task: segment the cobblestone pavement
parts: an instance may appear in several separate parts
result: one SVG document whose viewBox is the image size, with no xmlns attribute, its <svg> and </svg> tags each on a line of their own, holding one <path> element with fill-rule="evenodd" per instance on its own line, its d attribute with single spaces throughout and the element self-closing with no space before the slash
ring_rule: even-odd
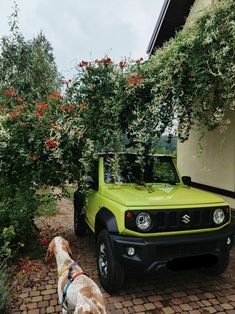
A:
<svg viewBox="0 0 235 314">
<path fill-rule="evenodd" d="M 205 313 L 235 314 L 235 247 L 231 252 L 231 261 L 228 270 L 221 276 L 214 278 L 209 277 L 203 274 L 199 271 L 188 271 L 170 272 L 159 273 L 153 276 L 144 276 L 140 273 L 133 274 L 128 276 L 123 289 L 119 294 L 111 295 L 103 291 L 106 301 L 107 312 L 112 314 L 135 313 L 171 314 L 176 313 L 187 314 L 185 313 L 196 314 Z M 61 313 L 61 308 L 58 302 L 56 287 L 57 279 L 56 269 L 50 269 L 43 263 L 43 272 L 32 274 L 36 283 L 30 288 L 25 288 L 17 294 L 16 299 L 12 308 L 12 314 L 30 314 Z M 96 265 L 94 238 L 90 235 L 80 239 L 76 238 L 73 233 L 73 217 L 71 204 L 66 204 L 60 215 L 46 219 L 54 229 L 51 233 L 64 236 L 70 243 L 72 247 L 74 260 L 79 253 L 80 257 L 79 262 L 84 271 L 89 273 L 90 277 L 96 281 L 100 287 Z M 43 230 L 44 219 L 40 217 L 38 224 Z M 63 225 L 64 229 L 60 227 Z"/>
</svg>

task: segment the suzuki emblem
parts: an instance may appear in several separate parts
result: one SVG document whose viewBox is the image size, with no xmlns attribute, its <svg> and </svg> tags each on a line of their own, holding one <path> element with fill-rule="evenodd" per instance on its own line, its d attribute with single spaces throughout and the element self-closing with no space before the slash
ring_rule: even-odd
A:
<svg viewBox="0 0 235 314">
<path fill-rule="evenodd" d="M 182 217 L 182 222 L 186 224 L 188 224 L 190 221 L 190 216 L 186 214 L 183 216 Z"/>
</svg>

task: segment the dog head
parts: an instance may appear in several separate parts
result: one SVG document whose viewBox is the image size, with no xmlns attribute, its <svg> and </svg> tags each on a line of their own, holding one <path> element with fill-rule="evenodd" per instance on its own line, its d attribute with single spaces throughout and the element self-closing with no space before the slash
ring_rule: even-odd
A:
<svg viewBox="0 0 235 314">
<path fill-rule="evenodd" d="M 45 259 L 46 262 L 49 262 L 56 254 L 56 250 L 55 239 L 53 239 L 49 244 L 46 254 Z"/>
<path fill-rule="evenodd" d="M 63 250 L 69 254 L 71 255 L 72 253 L 69 243 L 64 238 L 60 237 L 55 237 L 49 244 L 45 258 L 46 263 L 47 262 L 51 260 L 57 254 L 58 246 L 60 246 L 62 250 Z"/>
</svg>

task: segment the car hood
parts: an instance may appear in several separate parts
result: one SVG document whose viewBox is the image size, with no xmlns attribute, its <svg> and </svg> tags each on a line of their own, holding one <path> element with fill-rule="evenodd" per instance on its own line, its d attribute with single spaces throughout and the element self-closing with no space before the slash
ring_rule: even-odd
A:
<svg viewBox="0 0 235 314">
<path fill-rule="evenodd" d="M 195 188 L 184 186 L 179 186 L 167 184 L 157 184 L 148 189 L 143 187 L 135 186 L 123 186 L 125 185 L 117 186 L 113 185 L 108 187 L 105 187 L 103 191 L 103 196 L 128 207 L 135 206 L 177 206 L 181 205 L 183 206 L 188 205 L 192 206 L 196 205 L 205 204 L 224 203 L 223 199 L 215 195 Z"/>
</svg>

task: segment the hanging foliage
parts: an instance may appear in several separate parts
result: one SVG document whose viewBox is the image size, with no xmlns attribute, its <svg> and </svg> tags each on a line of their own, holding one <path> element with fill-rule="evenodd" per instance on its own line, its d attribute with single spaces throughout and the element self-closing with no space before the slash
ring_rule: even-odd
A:
<svg viewBox="0 0 235 314">
<path fill-rule="evenodd" d="M 178 134 L 181 141 L 187 140 L 192 127 L 205 128 L 211 130 L 219 126 L 229 123 L 224 117 L 226 111 L 235 109 L 235 15 L 235 2 L 232 0 L 225 0 L 218 2 L 202 12 L 192 25 L 187 27 L 157 51 L 153 57 L 144 66 L 144 75 L 150 79 L 152 84 L 152 104 L 159 113 L 159 119 L 163 125 L 168 124 L 171 126 L 172 119 L 175 114 L 178 120 Z"/>
</svg>

